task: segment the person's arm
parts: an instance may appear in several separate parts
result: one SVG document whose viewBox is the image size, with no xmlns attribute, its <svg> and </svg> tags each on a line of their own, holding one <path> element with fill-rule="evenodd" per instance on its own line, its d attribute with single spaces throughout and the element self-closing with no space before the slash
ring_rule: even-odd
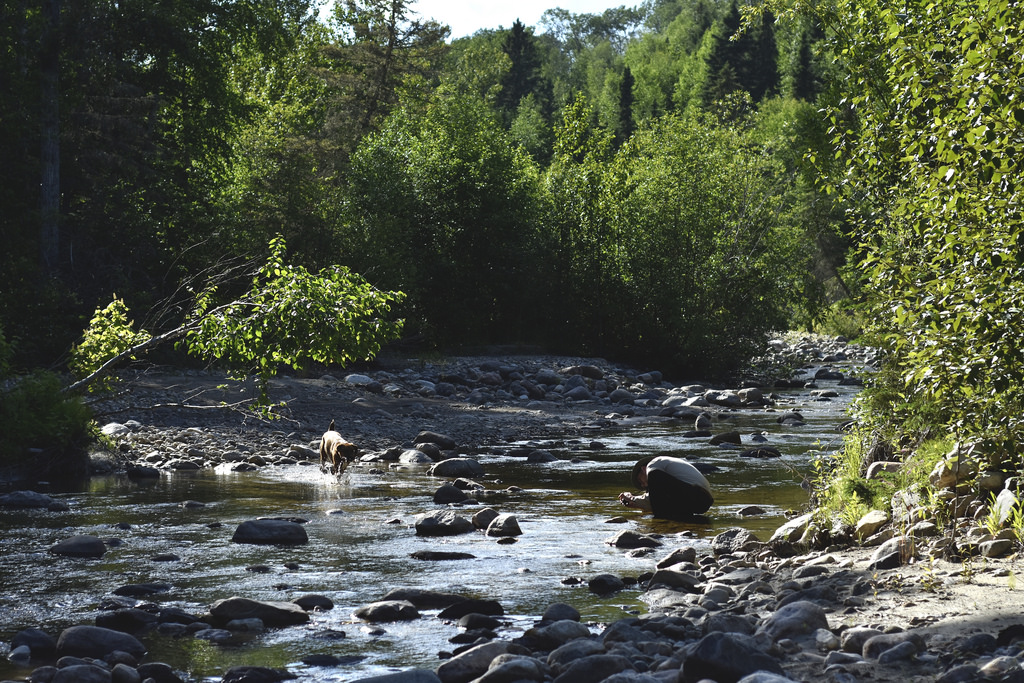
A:
<svg viewBox="0 0 1024 683">
<path fill-rule="evenodd" d="M 636 496 L 628 492 L 624 492 L 619 495 L 619 499 L 624 506 L 642 510 L 646 512 L 651 512 L 652 510 L 650 501 L 647 494 Z"/>
</svg>

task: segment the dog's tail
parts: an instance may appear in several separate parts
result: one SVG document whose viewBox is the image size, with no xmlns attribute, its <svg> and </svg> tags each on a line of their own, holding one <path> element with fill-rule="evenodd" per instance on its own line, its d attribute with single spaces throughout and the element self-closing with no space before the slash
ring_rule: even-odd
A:
<svg viewBox="0 0 1024 683">
<path fill-rule="evenodd" d="M 332 419 L 328 428 L 328 431 L 335 431 L 335 421 Z"/>
</svg>

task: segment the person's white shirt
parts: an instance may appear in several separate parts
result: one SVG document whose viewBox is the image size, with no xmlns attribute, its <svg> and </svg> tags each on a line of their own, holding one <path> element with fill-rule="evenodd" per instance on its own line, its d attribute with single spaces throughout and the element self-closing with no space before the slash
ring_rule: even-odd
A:
<svg viewBox="0 0 1024 683">
<path fill-rule="evenodd" d="M 648 474 L 652 471 L 661 471 L 682 482 L 700 487 L 711 494 L 711 485 L 701 472 L 692 464 L 682 459 L 669 456 L 659 456 L 651 460 L 646 467 Z"/>
</svg>

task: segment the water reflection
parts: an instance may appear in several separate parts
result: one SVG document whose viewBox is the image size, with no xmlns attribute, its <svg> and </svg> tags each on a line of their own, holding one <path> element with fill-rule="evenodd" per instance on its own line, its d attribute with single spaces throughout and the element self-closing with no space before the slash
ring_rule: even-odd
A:
<svg viewBox="0 0 1024 683">
<path fill-rule="evenodd" d="M 805 506 L 809 494 L 801 485 L 817 449 L 835 446 L 835 425 L 842 421 L 849 393 L 843 399 L 821 404 L 794 393 L 790 407 L 801 407 L 809 424 L 799 428 L 780 427 L 771 412 L 737 411 L 716 422 L 716 431 L 735 429 L 746 436 L 762 432 L 784 457 L 766 460 L 739 457 L 738 451 L 707 446 L 706 439 L 684 439 L 680 425 L 658 424 L 600 437 L 601 451 L 578 445 L 548 444 L 561 459 L 553 464 L 532 464 L 507 456 L 482 457 L 489 494 L 482 503 L 517 516 L 524 534 L 511 546 L 477 534 L 440 539 L 417 538 L 412 527 L 415 516 L 434 507 L 431 497 L 439 482 L 417 468 L 374 474 L 369 467 L 354 466 L 338 481 L 313 467 L 289 466 L 245 474 L 225 470 L 165 474 L 150 483 L 115 477 L 93 479 L 86 490 L 65 494 L 72 512 L 6 511 L 0 514 L 1 638 L 7 639 L 21 628 L 37 626 L 55 634 L 68 625 L 93 622 L 102 598 L 127 583 L 167 582 L 172 589 L 153 600 L 200 614 L 216 600 L 237 595 L 264 600 L 290 600 L 310 592 L 329 596 L 337 608 L 314 616 L 309 626 L 280 629 L 226 647 L 195 640 L 147 637 L 152 656 L 196 678 L 215 680 L 229 667 L 242 664 L 287 667 L 308 681 L 346 681 L 395 667 L 436 666 L 438 652 L 454 648 L 448 641 L 459 629 L 426 615 L 421 620 L 369 629 L 351 618 L 354 607 L 382 598 L 391 588 L 411 587 L 459 592 L 500 601 L 507 612 L 508 631 L 522 631 L 553 601 L 573 604 L 588 622 L 607 622 L 644 609 L 637 589 L 600 599 L 588 593 L 585 580 L 601 572 L 634 577 L 649 569 L 661 550 L 648 557 L 632 557 L 605 542 L 624 528 L 661 536 L 666 546 L 702 545 L 723 529 L 740 525 L 765 538 L 785 519 L 785 512 Z M 708 525 L 657 520 L 617 505 L 617 493 L 630 488 L 629 472 L 636 459 L 652 453 L 665 453 L 712 463 L 720 469 L 709 475 L 716 497 Z M 261 516 L 297 516 L 306 519 L 310 544 L 296 548 L 238 545 L 229 540 L 238 523 Z M 46 548 L 76 533 L 118 539 L 101 560 L 87 561 L 51 557 Z M 425 549 L 469 552 L 475 559 L 435 562 L 413 559 L 412 552 Z M 331 654 L 345 661 L 339 667 L 307 667 L 299 662 L 312 654 Z M 740 517 L 739 510 L 753 504 L 766 509 L 763 515 Z M 0 677 L 28 673 L 3 664 Z M 170 554 L 178 559 L 158 562 L 152 558 Z M 250 571 L 260 564 L 270 571 Z"/>
</svg>

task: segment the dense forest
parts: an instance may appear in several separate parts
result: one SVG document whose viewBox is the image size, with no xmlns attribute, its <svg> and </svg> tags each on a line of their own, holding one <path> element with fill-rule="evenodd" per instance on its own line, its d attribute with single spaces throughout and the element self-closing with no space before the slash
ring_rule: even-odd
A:
<svg viewBox="0 0 1024 683">
<path fill-rule="evenodd" d="M 133 318 L 152 335 L 176 328 L 197 309 L 209 310 L 244 293 L 257 263 L 268 277 L 330 271 L 381 294 L 379 309 L 404 322 L 395 342 L 426 352 L 504 344 L 537 345 L 556 352 L 602 355 L 689 376 L 728 376 L 763 346 L 767 332 L 797 327 L 867 334 L 890 360 L 862 406 L 865 419 L 893 448 L 938 431 L 978 445 L 996 461 L 1022 437 L 1024 250 L 1016 182 L 1024 142 L 1023 67 L 1016 54 L 1024 24 L 1017 4 L 1006 0 L 910 2 L 657 0 L 586 15 L 551 8 L 535 28 L 519 22 L 452 41 L 442 18 L 416 17 L 405 0 L 339 0 L 327 8 L 309 0 L 27 0 L 0 8 L 0 175 L 0 368 L 7 374 L 42 367 L 63 370 L 96 311 L 118 299 L 118 319 Z M 267 363 L 251 346 L 235 360 Z"/>
</svg>

